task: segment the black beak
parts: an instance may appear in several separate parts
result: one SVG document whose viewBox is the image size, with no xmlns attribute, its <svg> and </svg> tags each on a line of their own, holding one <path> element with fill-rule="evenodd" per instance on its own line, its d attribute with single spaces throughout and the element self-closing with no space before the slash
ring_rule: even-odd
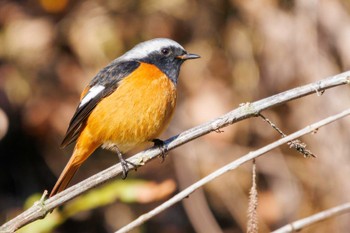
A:
<svg viewBox="0 0 350 233">
<path fill-rule="evenodd" d="M 188 54 L 188 53 L 175 57 L 182 60 L 195 59 L 200 58 L 200 56 L 196 54 Z"/>
</svg>

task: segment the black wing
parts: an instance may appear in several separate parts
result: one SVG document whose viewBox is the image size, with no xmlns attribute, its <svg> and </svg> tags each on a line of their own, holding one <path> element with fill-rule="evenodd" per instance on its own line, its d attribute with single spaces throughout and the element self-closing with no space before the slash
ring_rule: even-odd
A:
<svg viewBox="0 0 350 233">
<path fill-rule="evenodd" d="M 105 87 L 90 99 L 84 101 L 84 98 L 89 95 L 89 91 L 85 94 L 76 110 L 76 111 L 71 120 L 65 136 L 61 144 L 62 149 L 76 140 L 80 134 L 88 117 L 97 104 L 104 98 L 108 96 L 116 90 L 121 80 L 135 70 L 135 69 L 141 64 L 135 61 L 119 62 L 117 59 L 110 64 L 99 72 L 93 79 L 88 86 L 89 90 L 94 87 L 101 86 Z"/>
</svg>

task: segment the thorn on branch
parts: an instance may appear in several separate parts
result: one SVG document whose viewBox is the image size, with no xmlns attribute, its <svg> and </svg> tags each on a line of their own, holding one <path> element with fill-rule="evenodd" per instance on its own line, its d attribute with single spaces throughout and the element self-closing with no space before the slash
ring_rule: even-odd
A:
<svg viewBox="0 0 350 233">
<path fill-rule="evenodd" d="M 45 202 L 45 201 L 48 195 L 48 191 L 46 190 L 45 190 L 42 195 L 40 199 L 34 203 L 34 206 L 39 206 L 40 208 L 41 218 L 45 218 L 45 216 L 50 212 L 46 209 Z"/>
<path fill-rule="evenodd" d="M 297 152 L 301 153 L 306 158 L 312 157 L 316 158 L 317 156 L 313 154 L 310 150 L 306 149 L 306 144 L 301 141 L 297 139 L 287 143 L 289 147 L 297 150 Z M 285 137 L 288 136 L 281 131 L 276 125 L 267 118 L 260 113 L 259 112 L 259 116 L 266 122 L 282 136 L 280 137 Z M 313 131 L 314 134 L 317 133 L 317 129 Z"/>
<path fill-rule="evenodd" d="M 43 203 L 46 199 L 47 195 L 48 197 L 48 192 L 49 191 L 45 190 L 44 191 L 39 201 L 41 202 L 39 203 Z"/>
</svg>

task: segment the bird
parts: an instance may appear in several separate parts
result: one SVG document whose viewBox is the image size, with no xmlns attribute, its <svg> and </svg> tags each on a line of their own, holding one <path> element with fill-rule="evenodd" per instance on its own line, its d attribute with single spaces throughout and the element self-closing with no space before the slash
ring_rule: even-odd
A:
<svg viewBox="0 0 350 233">
<path fill-rule="evenodd" d="M 96 75 L 82 92 L 79 103 L 71 120 L 64 138 L 61 144 L 61 149 L 76 141 L 72 155 L 59 177 L 49 196 L 53 196 L 67 188 L 71 180 L 81 165 L 99 147 L 116 152 L 123 169 L 122 178 L 126 178 L 129 165 L 134 167 L 134 164 L 125 160 L 122 155 L 134 148 L 151 141 L 156 145 L 164 143 L 158 137 L 168 125 L 172 117 L 176 105 L 178 77 L 182 63 L 187 60 L 201 58 L 196 54 L 188 53 L 179 43 L 167 38 L 155 38 L 138 44 L 121 56 L 117 58 L 100 71 Z"/>
</svg>

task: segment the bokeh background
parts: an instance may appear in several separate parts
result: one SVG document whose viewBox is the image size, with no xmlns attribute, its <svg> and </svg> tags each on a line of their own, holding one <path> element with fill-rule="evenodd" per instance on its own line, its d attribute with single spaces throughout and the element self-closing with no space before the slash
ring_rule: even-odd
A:
<svg viewBox="0 0 350 233">
<path fill-rule="evenodd" d="M 162 138 L 166 138 L 221 115 L 243 103 L 250 102 L 345 71 L 350 68 L 350 2 L 346 0 L 165 0 L 126 1 L 106 0 L 2 0 L 0 5 L 0 222 L 2 223 L 18 214 L 40 196 L 45 189 L 50 190 L 69 158 L 72 147 L 60 151 L 59 146 L 78 101 L 80 93 L 95 74 L 112 60 L 139 42 L 156 37 L 167 37 L 178 41 L 190 52 L 200 54 L 202 59 L 186 62 L 181 70 L 177 111 L 169 128 Z M 165 162 L 154 161 L 136 172 L 130 172 L 127 180 L 117 179 L 64 206 L 46 218 L 23 229 L 22 232 L 112 232 L 161 203 L 175 193 L 209 173 L 252 150 L 256 149 L 279 138 L 278 134 L 260 119 L 254 117 L 224 129 L 224 132 L 207 135 L 171 152 Z M 350 201 L 350 119 L 344 119 L 303 138 L 318 159 L 307 159 L 285 146 L 257 159 L 259 199 L 259 232 L 267 232 L 292 221 L 345 202 Z M 251 164 L 247 164 L 214 181 L 182 202 L 152 219 L 134 232 L 245 232 L 246 218 L 249 188 L 251 184 Z M 326 91 L 322 96 L 312 95 L 264 112 L 265 116 L 271 119 L 287 134 L 350 106 L 350 86 L 343 86 Z M 117 157 L 109 152 L 98 150 L 81 168 L 72 183 L 88 177 L 118 162 Z M 302 232 L 348 232 L 350 228 L 350 215 L 346 214 L 309 227 Z"/>
</svg>

